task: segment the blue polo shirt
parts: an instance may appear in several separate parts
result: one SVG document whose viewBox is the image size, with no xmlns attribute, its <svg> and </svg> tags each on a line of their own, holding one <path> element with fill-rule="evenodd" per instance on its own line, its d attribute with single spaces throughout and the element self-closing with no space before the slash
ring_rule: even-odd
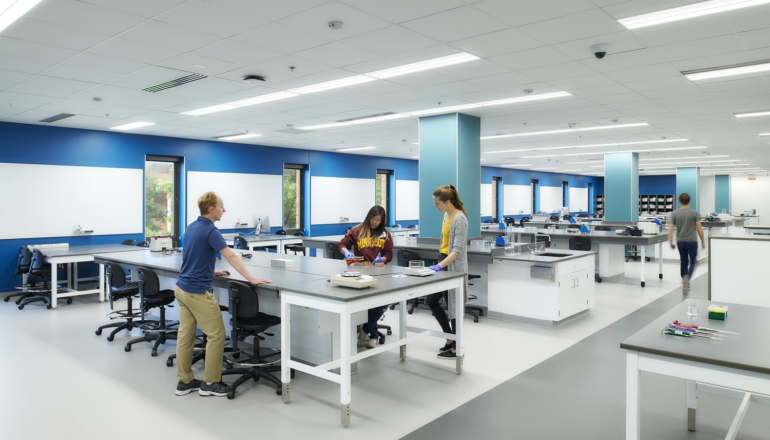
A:
<svg viewBox="0 0 770 440">
<path fill-rule="evenodd" d="M 199 215 L 196 221 L 190 224 L 184 232 L 184 242 L 182 255 L 183 261 L 177 284 L 180 289 L 190 293 L 203 294 L 208 290 L 212 290 L 212 283 L 215 269 L 216 253 L 228 246 L 220 232 L 208 218 Z"/>
</svg>

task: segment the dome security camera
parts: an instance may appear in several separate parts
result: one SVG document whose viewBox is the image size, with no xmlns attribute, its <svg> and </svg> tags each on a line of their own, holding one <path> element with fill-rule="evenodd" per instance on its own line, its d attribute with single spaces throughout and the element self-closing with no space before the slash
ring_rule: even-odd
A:
<svg viewBox="0 0 770 440">
<path fill-rule="evenodd" d="M 597 59 L 602 59 L 606 56 L 609 46 L 609 44 L 597 44 L 591 46 L 591 51 Z"/>
</svg>

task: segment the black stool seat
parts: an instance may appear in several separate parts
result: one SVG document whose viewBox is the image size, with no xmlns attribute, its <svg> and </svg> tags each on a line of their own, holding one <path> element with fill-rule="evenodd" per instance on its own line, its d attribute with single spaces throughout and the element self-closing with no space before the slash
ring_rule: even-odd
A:
<svg viewBox="0 0 770 440">
<path fill-rule="evenodd" d="M 111 295 L 112 295 L 113 299 L 120 299 L 125 298 L 130 296 L 134 296 L 139 294 L 139 284 L 134 282 L 130 282 L 120 287 L 113 287 Z"/>
<path fill-rule="evenodd" d="M 258 316 L 249 318 L 239 318 L 237 323 L 238 327 L 244 330 L 260 332 L 273 326 L 281 324 L 281 319 L 280 317 L 259 312 Z M 230 321 L 231 325 L 233 324 L 232 319 Z"/>
<path fill-rule="evenodd" d="M 170 304 L 175 301 L 175 296 L 173 290 L 161 290 L 156 295 L 148 296 L 144 296 L 143 301 L 152 307 L 164 306 Z"/>
</svg>

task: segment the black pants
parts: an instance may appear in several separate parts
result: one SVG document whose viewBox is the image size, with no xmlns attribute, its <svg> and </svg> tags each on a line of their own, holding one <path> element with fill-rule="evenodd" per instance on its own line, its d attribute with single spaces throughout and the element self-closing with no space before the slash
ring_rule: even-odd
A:
<svg viewBox="0 0 770 440">
<path fill-rule="evenodd" d="M 456 320 L 452 318 L 451 325 L 447 314 L 440 304 L 441 299 L 447 295 L 447 306 L 448 304 L 448 292 L 446 291 L 431 294 L 426 296 L 425 302 L 431 310 L 434 316 L 441 327 L 443 332 L 446 333 L 455 334 L 455 328 Z M 439 262 L 447 258 L 447 255 L 443 254 L 439 254 Z M 447 270 L 446 266 L 443 270 Z"/>
</svg>

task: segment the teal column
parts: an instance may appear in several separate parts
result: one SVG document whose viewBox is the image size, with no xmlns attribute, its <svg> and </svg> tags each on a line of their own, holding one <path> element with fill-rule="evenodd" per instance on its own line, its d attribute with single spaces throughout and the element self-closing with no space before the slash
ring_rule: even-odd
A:
<svg viewBox="0 0 770 440">
<path fill-rule="evenodd" d="M 699 183 L 700 169 L 697 167 L 678 167 L 676 177 L 676 198 L 675 202 L 677 208 L 681 208 L 681 204 L 678 199 L 682 193 L 687 193 L 690 197 L 690 208 L 697 211 L 700 207 L 699 198 L 700 194 Z"/>
<path fill-rule="evenodd" d="M 639 162 L 638 153 L 605 153 L 605 174 L 605 214 L 604 218 L 608 221 L 637 221 L 639 214 Z"/>
<path fill-rule="evenodd" d="M 419 133 L 420 157 L 419 164 L 420 236 L 440 238 L 443 215 L 434 206 L 432 194 L 437 187 L 450 184 L 454 185 L 458 190 L 459 196 L 468 214 L 469 227 L 468 232 L 469 237 L 480 236 L 480 118 L 456 113 L 419 118 Z"/>
<path fill-rule="evenodd" d="M 717 175 L 715 178 L 715 209 L 717 213 L 722 213 L 723 210 L 728 213 L 730 212 L 730 175 Z"/>
</svg>

